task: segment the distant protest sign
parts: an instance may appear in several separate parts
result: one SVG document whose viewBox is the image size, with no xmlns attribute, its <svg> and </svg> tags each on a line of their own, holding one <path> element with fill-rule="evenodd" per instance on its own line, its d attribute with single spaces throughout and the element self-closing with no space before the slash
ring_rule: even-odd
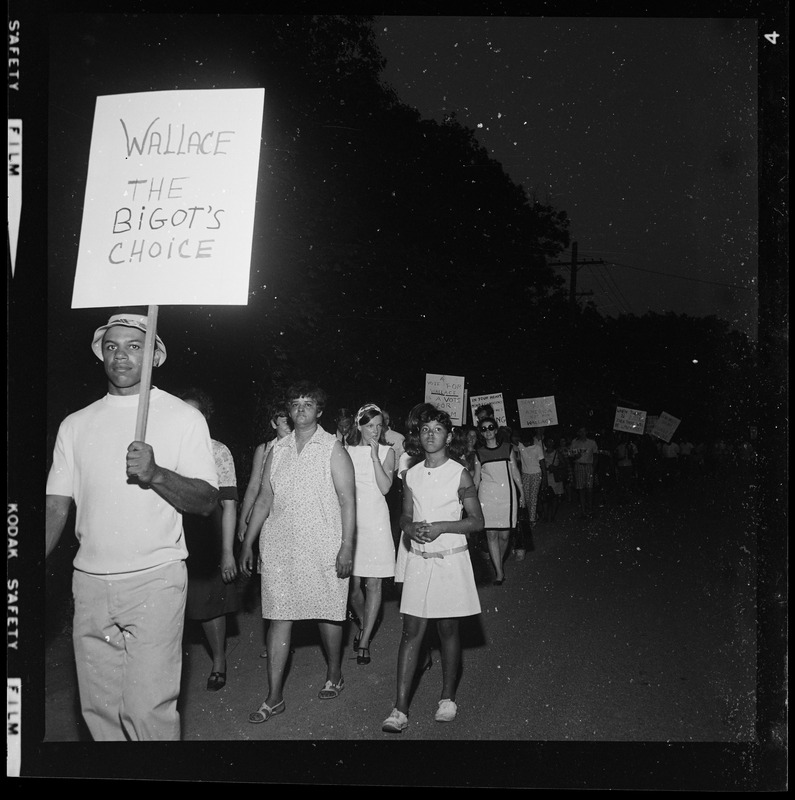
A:
<svg viewBox="0 0 795 800">
<path fill-rule="evenodd" d="M 681 420 L 665 412 L 662 412 L 656 422 L 651 434 L 666 442 L 670 442 L 673 435 L 681 421 Z"/>
<path fill-rule="evenodd" d="M 557 425 L 558 421 L 554 396 L 547 396 L 545 397 L 517 399 L 517 403 L 520 423 L 521 428 L 533 428 Z"/>
<path fill-rule="evenodd" d="M 491 394 L 481 395 L 470 397 L 470 406 L 472 413 L 473 421 L 475 421 L 475 410 L 482 405 L 491 405 L 494 411 L 494 418 L 498 425 L 507 425 L 507 420 L 502 393 L 495 393 Z"/>
<path fill-rule="evenodd" d="M 72 308 L 173 304 L 242 305 L 247 303 L 263 112 L 264 88 L 149 92 L 102 96 L 97 98 L 92 135 L 82 224 L 72 302 Z"/>
<path fill-rule="evenodd" d="M 464 396 L 464 387 L 465 381 L 464 377 L 433 374 L 426 374 L 425 401 L 448 413 L 454 425 L 463 425 Z"/>
<path fill-rule="evenodd" d="M 613 430 L 636 434 L 643 434 L 645 430 L 647 412 L 623 407 L 617 407 L 614 421 Z"/>
</svg>

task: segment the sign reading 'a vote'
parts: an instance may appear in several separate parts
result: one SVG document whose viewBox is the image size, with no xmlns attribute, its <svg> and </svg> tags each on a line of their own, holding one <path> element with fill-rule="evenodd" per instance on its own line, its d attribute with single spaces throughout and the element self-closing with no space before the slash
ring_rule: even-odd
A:
<svg viewBox="0 0 795 800">
<path fill-rule="evenodd" d="M 247 303 L 264 99 L 264 89 L 228 89 L 149 92 L 97 97 L 72 304 L 72 308 L 164 304 L 230 305 Z"/>
</svg>

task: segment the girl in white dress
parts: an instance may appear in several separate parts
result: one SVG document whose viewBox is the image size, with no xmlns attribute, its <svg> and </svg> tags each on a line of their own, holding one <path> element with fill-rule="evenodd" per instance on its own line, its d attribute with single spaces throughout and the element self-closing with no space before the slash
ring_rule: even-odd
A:
<svg viewBox="0 0 795 800">
<path fill-rule="evenodd" d="M 382 578 L 394 576 L 395 556 L 388 506 L 385 497 L 391 487 L 395 468 L 394 451 L 384 438 L 383 416 L 380 408 L 373 404 L 366 404 L 357 412 L 354 425 L 347 438 L 347 449 L 354 466 L 356 494 L 356 538 L 349 601 L 356 619 L 361 621 L 360 633 L 354 637 L 354 648 L 357 652 L 357 665 L 370 664 L 370 641 L 382 601 Z"/>
<path fill-rule="evenodd" d="M 480 613 L 480 605 L 467 544 L 467 536 L 483 529 L 483 517 L 472 477 L 461 463 L 449 457 L 447 448 L 452 439 L 453 427 L 449 415 L 429 403 L 419 415 L 419 443 L 426 457 L 406 472 L 400 527 L 412 542 L 407 557 L 400 611 L 403 616 L 403 631 L 398 655 L 397 676 L 397 694 L 394 708 L 381 727 L 386 732 L 399 733 L 408 726 L 409 697 L 428 620 L 435 618 L 440 639 L 443 686 L 434 719 L 441 722 L 451 722 L 456 716 L 455 692 L 461 657 L 459 618 Z M 462 520 L 462 509 L 468 513 Z"/>
</svg>

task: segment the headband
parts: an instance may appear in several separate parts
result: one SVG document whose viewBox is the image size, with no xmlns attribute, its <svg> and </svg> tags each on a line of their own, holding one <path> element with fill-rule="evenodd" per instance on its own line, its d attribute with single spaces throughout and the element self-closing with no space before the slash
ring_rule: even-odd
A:
<svg viewBox="0 0 795 800">
<path fill-rule="evenodd" d="M 360 423 L 360 420 L 364 413 L 368 411 L 374 411 L 382 415 L 382 410 L 376 405 L 371 403 L 363 405 L 357 412 L 356 417 L 356 421 L 357 427 Z"/>
</svg>

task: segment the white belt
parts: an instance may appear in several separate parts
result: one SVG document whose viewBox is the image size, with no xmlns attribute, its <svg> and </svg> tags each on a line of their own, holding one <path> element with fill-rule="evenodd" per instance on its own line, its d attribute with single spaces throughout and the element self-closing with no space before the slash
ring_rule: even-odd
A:
<svg viewBox="0 0 795 800">
<path fill-rule="evenodd" d="M 427 551 L 418 549 L 412 544 L 410 551 L 426 559 L 431 558 L 443 558 L 447 555 L 451 555 L 468 550 L 468 545 L 464 545 L 446 550 L 442 551 Z"/>
</svg>

